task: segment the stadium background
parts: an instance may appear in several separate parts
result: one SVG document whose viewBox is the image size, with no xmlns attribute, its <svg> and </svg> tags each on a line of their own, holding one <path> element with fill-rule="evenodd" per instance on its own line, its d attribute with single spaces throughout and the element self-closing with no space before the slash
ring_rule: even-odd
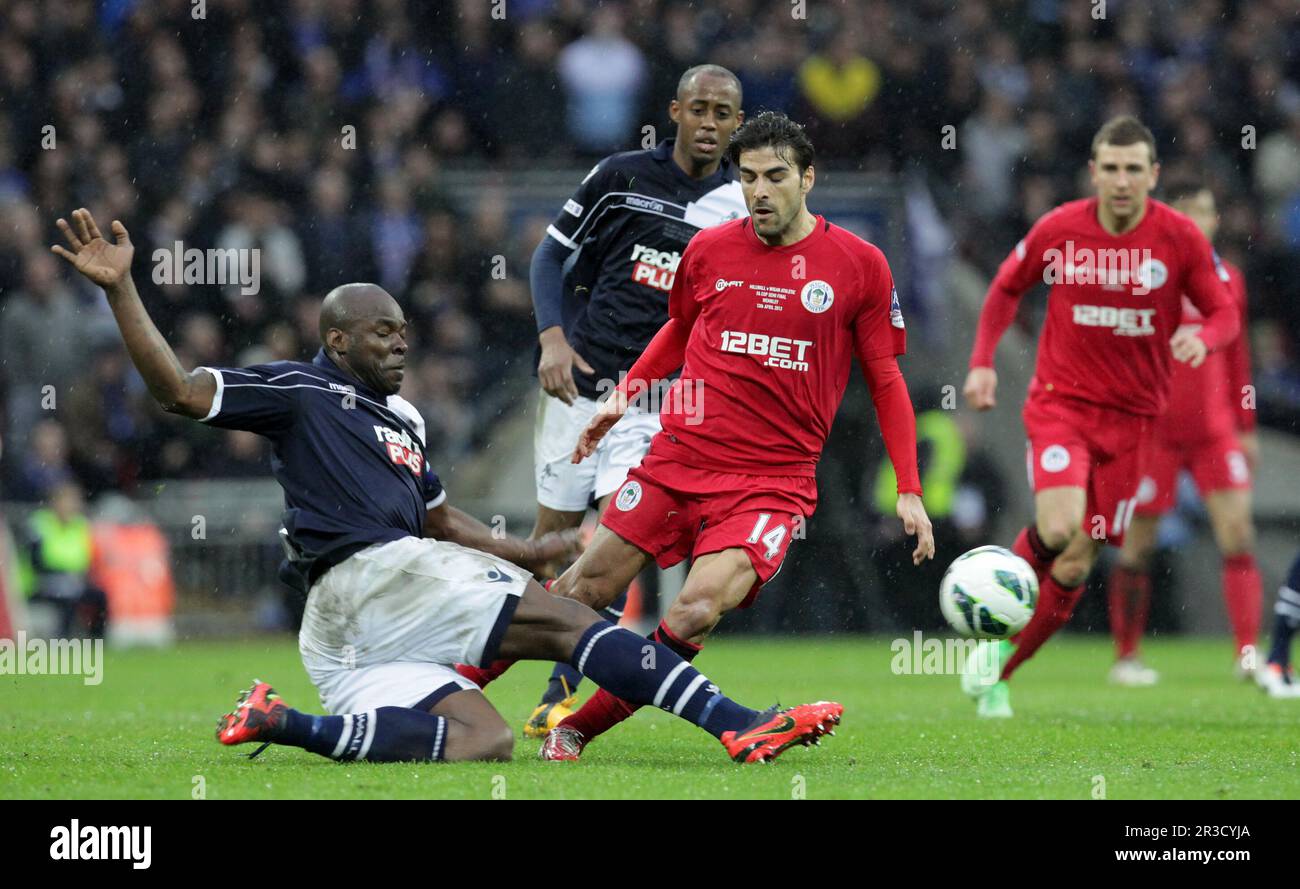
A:
<svg viewBox="0 0 1300 889">
<path fill-rule="evenodd" d="M 402 391 L 427 417 L 430 456 L 458 505 L 521 534 L 532 526 L 533 329 L 527 262 L 546 224 L 596 158 L 672 135 L 665 108 L 682 69 L 707 60 L 728 66 L 742 78 L 747 112 L 779 108 L 807 124 L 820 154 L 812 208 L 880 243 L 894 266 L 909 327 L 910 353 L 902 364 L 918 409 L 935 438 L 922 457 L 960 441 L 965 458 L 926 480 L 928 506 L 940 525 L 941 564 L 975 542 L 1008 541 L 1027 514 L 1020 407 L 1042 299 L 1026 299 L 1022 328 L 1003 345 L 1001 405 L 987 418 L 956 409 L 975 318 L 991 271 L 1038 214 L 1085 191 L 1084 160 L 1096 125 L 1114 113 L 1138 113 L 1158 135 L 1166 179 L 1198 174 L 1217 191 L 1223 219 L 1219 251 L 1246 271 L 1263 452 L 1257 493 L 1267 605 L 1298 537 L 1300 386 L 1300 4 L 1283 0 L 1104 3 L 1048 0 L 817 2 L 734 0 L 708 2 L 547 0 L 207 2 L 200 20 L 190 0 L 0 0 L 0 339 L 4 513 L 20 550 L 26 517 L 63 479 L 85 487 L 92 518 L 159 527 L 168 542 L 180 635 L 238 633 L 286 624 L 284 593 L 274 578 L 280 493 L 267 476 L 267 448 L 253 435 L 207 429 L 158 412 L 126 360 L 102 297 L 49 255 L 54 218 L 80 206 L 127 223 L 137 247 L 135 277 L 150 310 L 186 365 L 248 363 L 313 354 L 318 298 L 343 280 L 376 280 L 400 299 L 413 323 L 413 365 Z M 874 489 L 882 455 L 869 402 L 855 379 L 820 468 L 821 507 L 757 609 L 728 621 L 727 631 L 886 631 L 937 625 L 936 574 L 905 569 L 892 515 L 877 521 Z M 1225 626 L 1205 519 L 1191 498 L 1162 531 L 1169 550 L 1152 625 L 1158 631 L 1220 632 Z M 262 289 L 250 297 L 229 286 L 154 284 L 152 252 L 180 241 L 190 248 L 258 247 Z M 1104 597 L 1089 596 L 1073 626 L 1104 628 Z"/>
</svg>

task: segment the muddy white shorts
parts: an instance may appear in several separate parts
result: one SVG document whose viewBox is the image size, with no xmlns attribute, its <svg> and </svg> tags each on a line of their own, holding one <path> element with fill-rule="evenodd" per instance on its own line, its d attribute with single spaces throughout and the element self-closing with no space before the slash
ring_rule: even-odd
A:
<svg viewBox="0 0 1300 889">
<path fill-rule="evenodd" d="M 417 706 L 426 710 L 451 692 L 478 687 L 452 669 L 458 663 L 481 665 L 493 659 L 530 576 L 525 570 L 497 557 L 449 542 L 410 537 L 360 550 L 326 572 L 310 589 L 298 643 L 305 670 L 318 690 L 324 708 L 331 713 L 356 713 L 382 706 Z"/>
<path fill-rule="evenodd" d="M 571 463 L 570 459 L 580 434 L 597 410 L 598 402 L 580 395 L 571 406 L 543 391 L 540 395 L 534 442 L 537 503 L 555 510 L 571 512 L 584 511 L 595 501 L 617 490 L 624 482 L 630 469 L 638 465 L 649 448 L 651 440 L 661 429 L 659 413 L 633 407 L 605 435 L 592 456 L 578 464 Z"/>
</svg>

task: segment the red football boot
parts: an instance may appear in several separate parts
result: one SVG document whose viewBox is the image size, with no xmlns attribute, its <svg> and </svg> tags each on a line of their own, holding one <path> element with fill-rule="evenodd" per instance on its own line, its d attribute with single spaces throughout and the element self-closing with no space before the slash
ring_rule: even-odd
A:
<svg viewBox="0 0 1300 889">
<path fill-rule="evenodd" d="M 274 733 L 283 726 L 288 707 L 269 684 L 255 679 L 252 687 L 242 692 L 233 710 L 220 718 L 218 723 L 217 738 L 223 745 L 235 745 L 252 742 L 262 742 L 264 746 L 270 742 Z"/>
<path fill-rule="evenodd" d="M 724 732 L 719 740 L 735 762 L 770 762 L 791 746 L 815 744 L 822 735 L 833 734 L 833 727 L 840 724 L 843 708 L 839 703 L 821 701 L 777 712 L 775 708 L 761 714 L 754 724 L 739 732 Z"/>
</svg>

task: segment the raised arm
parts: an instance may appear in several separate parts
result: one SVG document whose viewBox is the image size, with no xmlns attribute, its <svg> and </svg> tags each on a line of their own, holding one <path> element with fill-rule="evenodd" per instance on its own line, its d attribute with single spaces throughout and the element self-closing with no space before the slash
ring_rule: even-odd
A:
<svg viewBox="0 0 1300 889">
<path fill-rule="evenodd" d="M 61 217 L 56 222 L 71 248 L 53 245 L 52 251 L 66 259 L 83 275 L 104 290 L 131 359 L 155 399 L 164 410 L 197 419 L 205 418 L 210 412 L 217 387 L 214 375 L 204 370 L 186 371 L 152 321 L 141 301 L 130 273 L 134 249 L 124 225 L 115 219 L 110 226 L 116 243 L 104 239 L 89 211 L 83 208 L 72 212 L 72 225 Z"/>
</svg>

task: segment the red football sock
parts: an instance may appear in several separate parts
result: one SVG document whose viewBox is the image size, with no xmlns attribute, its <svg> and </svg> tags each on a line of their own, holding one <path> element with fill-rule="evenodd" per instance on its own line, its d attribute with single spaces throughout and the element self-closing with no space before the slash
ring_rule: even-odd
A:
<svg viewBox="0 0 1300 889">
<path fill-rule="evenodd" d="M 1108 579 L 1108 616 L 1117 658 L 1121 659 L 1128 656 L 1127 648 L 1128 636 L 1127 628 L 1128 620 L 1127 608 L 1128 600 L 1125 584 L 1127 570 L 1117 565 Z"/>
<path fill-rule="evenodd" d="M 1262 597 L 1262 583 L 1260 574 L 1253 554 L 1246 553 L 1224 558 L 1222 568 L 1222 587 L 1229 618 L 1239 653 L 1246 645 L 1256 645 L 1261 617 Z"/>
<path fill-rule="evenodd" d="M 558 724 L 578 730 L 582 734 L 584 744 L 630 717 L 639 708 L 601 688 L 578 710 Z M 649 638 L 668 647 L 689 663 L 703 647 L 678 638 L 662 621 Z"/>
<path fill-rule="evenodd" d="M 1047 575 L 1052 563 L 1061 551 L 1050 549 L 1041 539 L 1034 524 L 1022 528 L 1011 549 L 1014 553 L 1027 561 L 1033 569 L 1038 577 L 1040 586 Z"/>
<path fill-rule="evenodd" d="M 1003 667 L 1001 679 L 1009 679 L 1018 666 L 1033 655 L 1055 632 L 1067 623 L 1074 608 L 1084 591 L 1086 585 L 1082 583 L 1071 589 L 1066 589 L 1049 573 L 1040 584 L 1039 599 L 1034 614 L 1029 623 L 1015 639 L 1016 647 L 1011 657 Z"/>
<path fill-rule="evenodd" d="M 1117 564 L 1111 573 L 1108 584 L 1108 595 L 1110 622 L 1118 659 L 1136 656 L 1149 616 L 1151 592 L 1151 581 L 1148 573 Z"/>
<path fill-rule="evenodd" d="M 513 659 L 503 659 L 494 661 L 487 669 L 464 664 L 455 665 L 455 671 L 462 676 L 474 682 L 482 688 L 505 673 L 517 661 Z"/>
</svg>

